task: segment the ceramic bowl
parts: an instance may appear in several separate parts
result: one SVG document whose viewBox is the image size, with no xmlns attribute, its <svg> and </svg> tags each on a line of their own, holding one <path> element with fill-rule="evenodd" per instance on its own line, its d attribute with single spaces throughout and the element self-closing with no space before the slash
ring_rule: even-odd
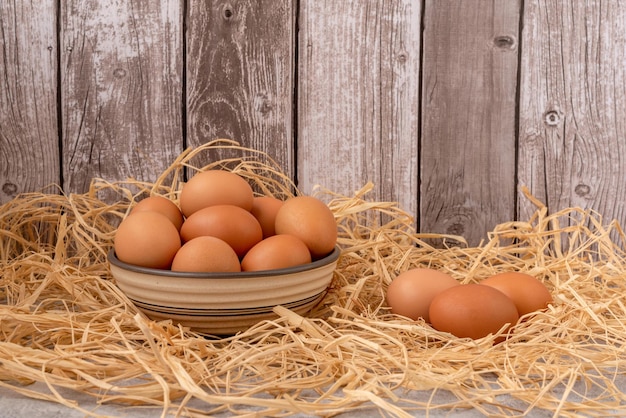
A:
<svg viewBox="0 0 626 418">
<path fill-rule="evenodd" d="M 231 335 L 244 330 L 262 320 L 276 318 L 273 308 L 279 304 L 301 315 L 306 315 L 324 296 L 331 281 L 341 251 L 337 247 L 328 256 L 308 264 L 289 268 L 254 272 L 222 273 L 198 273 L 178 272 L 142 267 L 125 263 L 118 259 L 112 249 L 107 255 L 111 272 L 118 286 L 144 314 L 154 320 L 168 319 L 199 332 L 217 335 Z"/>
</svg>

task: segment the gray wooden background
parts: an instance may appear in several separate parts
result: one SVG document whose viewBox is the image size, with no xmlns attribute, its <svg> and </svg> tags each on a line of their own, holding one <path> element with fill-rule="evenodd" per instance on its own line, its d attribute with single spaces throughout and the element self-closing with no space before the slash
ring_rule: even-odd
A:
<svg viewBox="0 0 626 418">
<path fill-rule="evenodd" d="M 526 218 L 536 209 L 519 191 L 524 185 L 553 211 L 573 205 L 596 209 L 608 220 L 615 218 L 625 224 L 626 168 L 626 0 L 229 0 L 0 0 L 0 204 L 19 194 L 57 183 L 67 192 L 83 192 L 93 177 L 122 181 L 130 176 L 152 182 L 182 150 L 224 136 L 247 146 L 269 152 L 307 193 L 316 183 L 348 196 L 371 180 L 376 186 L 371 198 L 396 202 L 415 216 L 419 231 L 463 234 L 471 244 L 477 244 L 497 223 Z"/>
</svg>

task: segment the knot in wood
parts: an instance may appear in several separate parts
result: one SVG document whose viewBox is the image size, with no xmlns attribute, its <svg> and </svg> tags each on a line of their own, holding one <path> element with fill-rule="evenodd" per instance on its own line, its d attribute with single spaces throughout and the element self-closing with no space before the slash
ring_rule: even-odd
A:
<svg viewBox="0 0 626 418">
<path fill-rule="evenodd" d="M 261 105 L 259 110 L 261 114 L 266 115 L 272 110 L 272 105 L 268 100 L 264 100 Z"/>
<path fill-rule="evenodd" d="M 515 48 L 515 39 L 513 36 L 505 35 L 501 35 L 494 37 L 493 42 L 493 43 L 497 48 L 511 50 Z"/>
<path fill-rule="evenodd" d="M 2 190 L 5 194 L 10 196 L 14 196 L 17 194 L 18 188 L 14 183 L 8 182 L 2 186 Z"/>
<path fill-rule="evenodd" d="M 547 111 L 544 115 L 544 120 L 546 124 L 550 126 L 554 126 L 558 125 L 561 119 L 560 111 L 556 110 L 549 110 L 551 111 Z"/>
<path fill-rule="evenodd" d="M 255 107 L 259 113 L 260 113 L 264 116 L 268 116 L 266 115 L 271 112 L 273 108 L 273 104 L 266 94 L 260 94 L 255 97 Z"/>
<path fill-rule="evenodd" d="M 464 233 L 465 229 L 463 224 L 459 222 L 454 222 L 446 228 L 446 233 L 450 235 L 461 235 Z"/>
<path fill-rule="evenodd" d="M 581 197 L 585 197 L 589 194 L 591 190 L 590 186 L 583 183 L 581 183 L 576 186 L 574 190 L 577 195 Z"/>
<path fill-rule="evenodd" d="M 124 77 L 125 77 L 127 72 L 122 68 L 117 68 L 113 71 L 113 75 L 116 79 L 120 79 Z"/>
<path fill-rule="evenodd" d="M 224 20 L 228 21 L 232 19 L 234 15 L 234 13 L 232 5 L 228 4 L 225 4 L 222 10 L 222 15 L 224 19 Z"/>
</svg>

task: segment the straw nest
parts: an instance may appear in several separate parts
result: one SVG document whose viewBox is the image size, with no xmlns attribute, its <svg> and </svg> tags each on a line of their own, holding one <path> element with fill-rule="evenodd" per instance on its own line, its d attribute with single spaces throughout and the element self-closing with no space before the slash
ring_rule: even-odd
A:
<svg viewBox="0 0 626 418">
<path fill-rule="evenodd" d="M 300 193 L 266 154 L 237 146 L 235 142 L 221 140 L 184 152 L 154 184 L 131 181 L 112 183 L 95 178 L 85 194 L 32 193 L 21 195 L 0 207 L 0 385 L 28 396 L 58 402 L 93 416 L 97 415 L 66 395 L 75 391 L 94 396 L 95 402 L 159 407 L 164 415 L 195 416 L 247 413 L 268 417 L 296 413 L 329 416 L 362 408 L 378 408 L 384 415 L 405 416 L 419 411 L 429 412 L 469 407 L 491 416 L 520 416 L 539 409 L 561 416 L 604 416 L 625 408 L 625 395 L 617 385 L 626 373 L 625 347 L 626 331 L 626 260 L 623 248 L 624 235 L 617 222 L 604 223 L 598 213 L 574 207 L 550 215 L 545 206 L 531 198 L 538 208 L 530 220 L 499 224 L 484 243 L 474 248 L 463 244 L 463 238 L 415 233 L 411 217 L 394 203 L 368 200 L 371 183 L 349 197 L 318 188 L 315 194 L 326 201 L 337 219 L 342 253 L 330 290 L 323 302 L 306 319 L 278 306 L 275 320 L 262 322 L 235 336 L 219 339 L 195 333 L 169 322 L 152 322 L 145 318 L 119 290 L 110 276 L 105 255 L 112 245 L 116 226 L 138 199 L 153 192 L 177 199 L 184 172 L 218 167 L 239 173 L 253 183 L 257 192 L 284 197 Z M 544 281 L 555 300 L 546 312 L 538 313 L 516 327 L 507 342 L 494 345 L 495 335 L 478 340 L 459 339 L 434 330 L 427 324 L 392 315 L 384 302 L 385 289 L 399 272 L 422 265 L 446 271 L 465 284 L 504 270 L 526 271 Z M 223 158 L 208 166 L 196 168 L 191 163 L 198 154 L 217 150 Z M 433 238 L 455 241 L 455 246 L 436 248 L 429 244 Z M 29 385 L 37 382 L 48 390 L 34 392 Z"/>
</svg>

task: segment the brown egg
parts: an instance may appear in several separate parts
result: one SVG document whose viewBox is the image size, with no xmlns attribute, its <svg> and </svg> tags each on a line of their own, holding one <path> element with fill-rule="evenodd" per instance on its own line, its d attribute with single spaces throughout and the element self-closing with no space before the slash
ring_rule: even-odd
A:
<svg viewBox="0 0 626 418">
<path fill-rule="evenodd" d="M 163 196 L 154 195 L 145 198 L 137 203 L 131 210 L 131 213 L 135 213 L 143 211 L 155 211 L 163 214 L 170 219 L 170 220 L 176 227 L 179 230 L 183 222 L 183 216 L 177 205 L 171 200 Z"/>
<path fill-rule="evenodd" d="M 185 242 L 199 236 L 213 236 L 221 239 L 228 243 L 235 251 L 239 257 L 243 257 L 247 251 L 260 241 L 262 240 L 262 230 L 260 225 L 256 218 L 248 211 L 238 206 L 228 205 L 215 205 L 198 210 L 185 220 L 180 231 L 180 235 Z"/>
<path fill-rule="evenodd" d="M 232 247 L 222 240 L 218 238 L 209 236 L 201 236 L 190 240 L 183 245 L 176 254 L 173 260 L 171 268 L 172 271 L 187 272 L 237 272 L 241 271 L 239 259 Z"/>
<path fill-rule="evenodd" d="M 242 177 L 230 171 L 214 169 L 196 173 L 184 186 L 180 193 L 180 204 L 181 210 L 185 217 L 189 217 L 194 213 L 199 210 L 206 207 L 216 205 L 231 205 L 238 206 L 248 211 L 251 209 L 254 195 L 251 187 L 247 181 Z"/>
<path fill-rule="evenodd" d="M 507 324 L 512 327 L 519 319 L 517 310 L 513 301 L 500 291 L 492 287 L 479 284 L 465 284 L 452 287 L 440 293 L 432 300 L 429 311 L 431 323 L 434 328 L 441 331 L 448 332 L 458 337 L 466 337 L 477 339 L 496 333 Z"/>
<path fill-rule="evenodd" d="M 547 308 L 548 304 L 552 301 L 552 297 L 546 286 L 536 278 L 528 274 L 520 272 L 503 272 L 487 278 L 481 281 L 482 285 L 490 286 L 499 290 L 513 300 L 520 316 Z"/>
<path fill-rule="evenodd" d="M 277 269 L 291 267 L 311 263 L 311 255 L 305 243 L 295 236 L 283 234 L 284 235 L 274 235 L 264 239 L 251 248 L 243 258 L 241 264 L 243 271 L 256 271 Z"/>
<path fill-rule="evenodd" d="M 333 250 L 336 244 L 338 234 L 336 221 L 333 213 L 327 205 L 317 198 L 310 196 L 298 196 L 287 199 L 283 204 L 276 215 L 275 226 L 275 234 L 288 234 L 293 235 L 301 239 L 308 247 L 311 253 L 313 259 L 318 259 L 327 255 Z"/>
<path fill-rule="evenodd" d="M 427 322 L 430 322 L 429 311 L 430 304 L 434 297 L 443 291 L 451 287 L 459 285 L 459 282 L 450 275 L 440 271 L 428 268 L 415 268 L 406 271 L 395 277 L 387 289 L 386 296 L 387 302 L 390 307 L 392 312 L 416 320 L 421 317 Z"/>
<path fill-rule="evenodd" d="M 152 211 L 141 211 L 127 216 L 119 225 L 114 238 L 114 247 L 115 253 L 119 260 L 131 264 L 150 268 L 169 269 L 172 261 L 181 244 L 179 233 L 177 229 L 165 215 Z"/>
<path fill-rule="evenodd" d="M 258 196 L 253 199 L 252 207 L 250 211 L 258 220 L 263 230 L 263 237 L 266 238 L 275 234 L 275 221 L 277 212 L 282 206 L 284 202 L 282 200 L 269 196 Z"/>
</svg>

